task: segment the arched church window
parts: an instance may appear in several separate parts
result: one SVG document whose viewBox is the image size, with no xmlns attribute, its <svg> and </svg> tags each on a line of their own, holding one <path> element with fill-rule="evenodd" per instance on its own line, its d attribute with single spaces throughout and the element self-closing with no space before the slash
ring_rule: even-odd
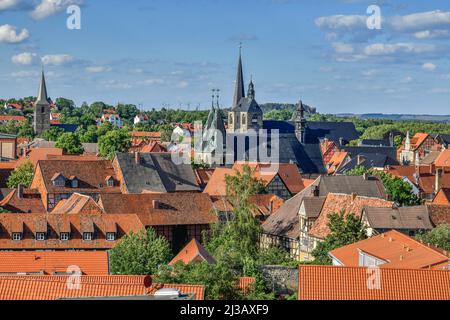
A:
<svg viewBox="0 0 450 320">
<path fill-rule="evenodd" d="M 242 115 L 242 124 L 245 125 L 246 123 L 246 115 L 244 115 L 246 114 Z"/>
</svg>

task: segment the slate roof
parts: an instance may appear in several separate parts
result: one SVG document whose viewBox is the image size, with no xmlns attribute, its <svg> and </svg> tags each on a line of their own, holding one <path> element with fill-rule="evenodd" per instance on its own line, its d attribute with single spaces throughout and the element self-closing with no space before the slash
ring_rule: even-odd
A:
<svg viewBox="0 0 450 320">
<path fill-rule="evenodd" d="M 378 267 L 383 268 L 397 268 L 420 269 L 430 268 L 433 269 L 443 269 L 450 265 L 450 258 L 442 252 L 419 242 L 412 238 L 400 232 L 393 230 L 352 244 L 335 249 L 330 252 L 330 256 L 336 258 L 343 266 L 350 267 L 359 267 L 359 251 L 384 261 L 385 262 Z"/>
<path fill-rule="evenodd" d="M 355 157 L 360 154 L 373 154 L 384 155 L 389 158 L 389 163 L 390 165 L 394 165 L 398 164 L 397 157 L 397 149 L 394 147 L 368 147 L 359 146 L 355 147 L 342 147 L 342 150 L 348 152 L 351 157 Z"/>
<path fill-rule="evenodd" d="M 359 138 L 359 134 L 352 122 L 319 122 L 307 121 L 306 124 L 305 143 L 319 143 L 321 139 L 326 139 L 334 141 L 338 146 L 342 137 L 344 144 Z M 280 133 L 295 133 L 295 123 L 291 121 L 264 120 L 263 127 L 268 130 L 278 129 Z"/>
<path fill-rule="evenodd" d="M 368 220 L 370 227 L 376 229 L 393 229 L 400 230 L 404 229 L 419 230 L 429 230 L 434 229 L 426 206 L 415 206 L 413 207 L 385 208 L 380 208 L 368 207 L 364 209 L 364 213 Z"/>
<path fill-rule="evenodd" d="M 351 194 L 353 193 L 360 196 L 379 198 L 386 199 L 386 194 L 382 182 L 378 178 L 369 176 L 366 180 L 363 176 L 321 176 L 319 182 L 319 196 L 325 196 L 329 193 Z"/>
<path fill-rule="evenodd" d="M 327 197 L 305 197 L 303 200 L 303 204 L 305 208 L 305 212 L 306 212 L 308 218 L 316 218 L 318 217 Z"/>
<path fill-rule="evenodd" d="M 238 112 L 262 113 L 261 109 L 255 99 L 250 97 L 245 97 L 241 99 L 238 105 Z"/>
<path fill-rule="evenodd" d="M 381 268 L 379 277 L 380 283 L 379 289 L 375 287 L 368 286 L 368 269 L 363 267 L 319 266 L 315 265 L 299 265 L 299 287 L 298 296 L 299 300 L 450 300 L 450 271 L 437 270 L 397 269 L 393 269 Z"/>
<path fill-rule="evenodd" d="M 359 145 L 363 147 L 390 147 L 390 140 L 388 139 L 362 139 Z"/>
<path fill-rule="evenodd" d="M 135 155 L 130 153 L 117 153 L 116 158 L 123 177 L 125 186 L 129 193 L 156 192 L 163 193 L 168 192 L 191 191 L 201 191 L 196 179 L 195 174 L 190 164 L 182 164 L 178 165 L 173 162 L 171 158 L 171 154 L 163 153 L 144 153 L 140 154 L 140 162 L 136 163 Z"/>
<path fill-rule="evenodd" d="M 389 165 L 397 165 L 398 163 L 397 161 L 392 159 L 384 154 L 373 153 L 365 154 L 367 153 L 362 153 L 355 157 L 354 157 L 347 163 L 339 169 L 336 173 L 339 174 L 345 174 L 350 171 L 358 167 L 363 167 L 367 169 L 376 168 L 383 168 Z M 358 161 L 358 156 L 360 158 Z"/>
</svg>

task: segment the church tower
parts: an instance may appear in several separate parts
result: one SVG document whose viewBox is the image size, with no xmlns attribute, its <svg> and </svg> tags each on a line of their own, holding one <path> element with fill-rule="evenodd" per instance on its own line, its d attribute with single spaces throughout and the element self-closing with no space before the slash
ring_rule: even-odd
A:
<svg viewBox="0 0 450 320">
<path fill-rule="evenodd" d="M 46 130 L 50 129 L 50 106 L 49 99 L 47 93 L 44 71 L 42 71 L 42 75 L 39 90 L 37 99 L 35 103 L 34 110 L 34 119 L 33 124 L 34 132 L 36 135 L 40 135 Z"/>
<path fill-rule="evenodd" d="M 239 111 L 238 113 L 239 104 L 242 98 L 246 98 L 245 97 L 242 61 L 241 52 L 241 46 L 239 49 L 239 55 L 238 62 L 236 79 L 235 86 L 235 90 L 233 100 L 232 110 L 228 114 L 228 128 L 229 132 L 233 133 L 239 130 L 241 121 Z"/>
<path fill-rule="evenodd" d="M 306 126 L 305 109 L 303 104 L 301 100 L 300 100 L 297 107 L 297 110 L 295 122 L 295 134 L 299 142 L 303 144 L 306 142 L 305 136 L 306 130 Z"/>
</svg>

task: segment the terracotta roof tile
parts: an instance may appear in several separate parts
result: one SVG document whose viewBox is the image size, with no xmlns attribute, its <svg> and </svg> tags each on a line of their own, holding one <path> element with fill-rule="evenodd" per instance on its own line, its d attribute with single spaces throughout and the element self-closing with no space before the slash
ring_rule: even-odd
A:
<svg viewBox="0 0 450 320">
<path fill-rule="evenodd" d="M 119 194 L 115 195 L 109 194 L 103 194 L 100 196 L 99 203 L 107 214 L 133 213 L 137 214 L 144 225 L 148 226 L 163 225 L 179 225 L 202 224 L 209 224 L 217 221 L 217 217 L 213 212 L 213 206 L 210 197 L 206 194 L 201 193 L 179 192 L 181 193 L 143 194 Z"/>
<path fill-rule="evenodd" d="M 430 268 L 435 269 L 442 269 L 450 266 L 450 258 L 441 252 L 419 242 L 397 231 L 393 230 L 377 236 L 348 245 L 331 251 L 330 255 L 334 257 L 341 262 L 344 266 L 351 267 L 359 267 L 359 252 L 361 251 L 369 255 L 385 261 L 386 262 L 379 267 L 384 268 L 397 268 L 420 269 Z"/>
<path fill-rule="evenodd" d="M 63 273 L 67 272 L 68 267 L 74 265 L 78 266 L 83 274 L 88 275 L 106 275 L 109 273 L 108 260 L 108 253 L 105 251 L 22 251 L 18 252 L 10 251 L 0 251 L 0 274 L 27 273 L 41 273 L 49 275 L 57 273 Z"/>
<path fill-rule="evenodd" d="M 34 190 L 24 189 L 22 198 L 19 198 L 17 193 L 17 189 L 13 189 L 0 203 L 0 206 L 6 210 L 13 213 L 47 213 L 44 207 L 39 193 Z"/>
<path fill-rule="evenodd" d="M 299 300 L 450 300 L 450 271 L 436 270 L 398 269 L 388 269 L 383 268 L 379 269 L 379 273 L 380 289 L 371 285 L 378 283 L 369 282 L 376 274 L 368 272 L 368 268 L 327 266 L 305 265 L 299 266 L 299 289 L 298 296 Z"/>
<path fill-rule="evenodd" d="M 346 215 L 352 213 L 358 217 L 361 217 L 361 214 L 364 207 L 386 207 L 391 208 L 394 202 L 392 202 L 377 198 L 372 198 L 353 195 L 337 194 L 330 193 L 328 194 L 319 216 L 310 229 L 309 234 L 317 238 L 323 239 L 329 234 L 328 219 L 329 215 L 336 213 L 340 213 L 344 211 Z"/>
<path fill-rule="evenodd" d="M 435 226 L 446 223 L 450 225 L 450 206 L 446 205 L 427 204 L 428 211 L 432 222 Z"/>
<path fill-rule="evenodd" d="M 0 276 L 0 300 L 52 300 L 70 298 L 120 297 L 150 295 L 154 294 L 158 290 L 164 288 L 172 288 L 178 290 L 183 294 L 195 294 L 195 300 L 204 300 L 204 286 L 200 285 L 168 284 L 155 284 L 151 285 L 151 278 L 148 276 L 80 276 L 80 288 L 71 288 L 68 284 L 69 276 Z"/>
<path fill-rule="evenodd" d="M 170 262 L 169 265 L 172 265 L 180 261 L 187 265 L 188 264 L 194 262 L 206 261 L 209 264 L 214 264 L 216 261 L 196 239 L 192 239 Z"/>
<path fill-rule="evenodd" d="M 105 213 L 102 207 L 90 197 L 85 195 L 82 195 L 78 193 L 74 193 L 69 199 L 65 199 L 60 201 L 53 210 L 51 214 L 100 214 Z"/>
</svg>

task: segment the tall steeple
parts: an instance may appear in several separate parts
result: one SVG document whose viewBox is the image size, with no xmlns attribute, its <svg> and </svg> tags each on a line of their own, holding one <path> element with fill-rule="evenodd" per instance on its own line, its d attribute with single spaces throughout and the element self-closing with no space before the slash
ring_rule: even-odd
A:
<svg viewBox="0 0 450 320">
<path fill-rule="evenodd" d="M 40 86 L 39 85 L 39 90 L 37 99 L 36 104 L 39 104 L 48 103 L 48 96 L 46 87 L 46 83 L 45 79 L 44 70 L 42 70 Z"/>
<path fill-rule="evenodd" d="M 242 60 L 241 54 L 242 44 L 240 44 L 239 51 L 239 58 L 238 63 L 236 80 L 235 87 L 235 91 L 234 95 L 233 106 L 231 107 L 235 108 L 237 107 L 241 99 L 245 96 L 243 75 Z"/>
<path fill-rule="evenodd" d="M 50 103 L 48 97 L 45 80 L 44 71 L 42 71 L 41 79 L 39 89 L 38 96 L 34 106 L 34 114 L 33 127 L 35 135 L 41 135 L 45 131 L 49 129 L 51 125 L 50 122 Z"/>
</svg>

